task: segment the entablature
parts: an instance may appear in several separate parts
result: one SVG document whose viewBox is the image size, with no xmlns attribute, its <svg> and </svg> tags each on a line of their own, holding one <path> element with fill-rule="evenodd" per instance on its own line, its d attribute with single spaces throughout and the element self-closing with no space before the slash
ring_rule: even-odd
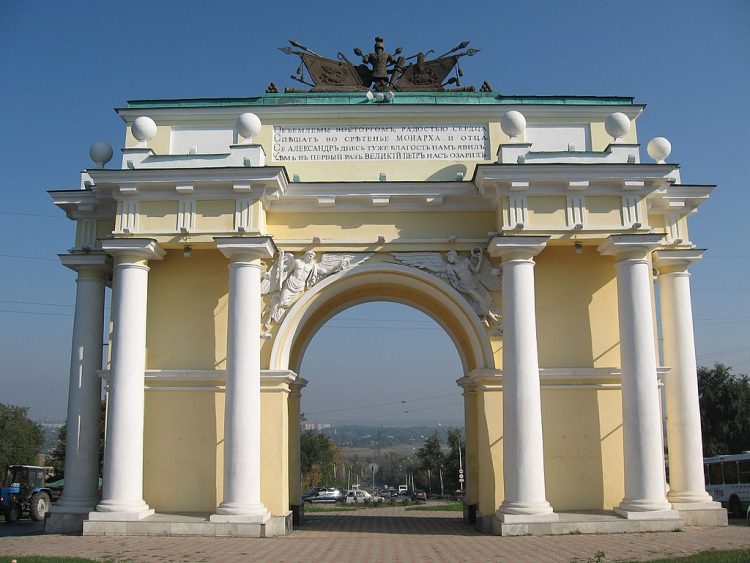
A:
<svg viewBox="0 0 750 563">
<path fill-rule="evenodd" d="M 114 200 L 119 201 L 129 198 L 143 200 L 170 200 L 189 194 L 196 198 L 205 199 L 225 199 L 235 197 L 239 194 L 253 195 L 260 200 L 277 199 L 283 195 L 289 183 L 284 167 L 226 167 L 220 168 L 118 169 L 99 169 L 87 171 L 93 182 L 91 189 L 96 192 L 108 192 Z"/>
</svg>

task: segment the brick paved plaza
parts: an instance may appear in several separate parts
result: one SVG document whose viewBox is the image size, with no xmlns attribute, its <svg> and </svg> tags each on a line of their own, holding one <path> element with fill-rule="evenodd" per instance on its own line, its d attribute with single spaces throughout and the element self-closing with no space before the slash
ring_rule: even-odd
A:
<svg viewBox="0 0 750 563">
<path fill-rule="evenodd" d="M 288 536 L 265 539 L 173 537 L 85 537 L 69 535 L 43 535 L 39 525 L 31 522 L 20 522 L 13 526 L 0 523 L 0 556 L 44 555 L 49 556 L 74 556 L 113 561 L 153 562 L 158 561 L 318 561 L 342 562 L 347 561 L 489 561 L 528 562 L 589 561 L 601 550 L 608 561 L 643 560 L 691 554 L 710 549 L 750 548 L 750 528 L 738 521 L 725 528 L 690 528 L 683 532 L 632 534 L 554 536 L 542 537 L 497 537 L 482 535 L 463 523 L 456 513 L 405 511 L 401 508 L 383 508 L 352 512 L 308 515 L 306 523 Z"/>
</svg>

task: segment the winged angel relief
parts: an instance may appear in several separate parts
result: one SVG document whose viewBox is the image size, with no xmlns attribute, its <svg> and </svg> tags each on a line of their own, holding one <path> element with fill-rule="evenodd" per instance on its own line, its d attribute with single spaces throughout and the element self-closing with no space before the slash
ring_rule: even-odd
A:
<svg viewBox="0 0 750 563">
<path fill-rule="evenodd" d="M 370 258 L 372 253 L 340 254 L 324 254 L 318 263 L 315 259 L 317 254 L 313 251 L 308 251 L 300 258 L 295 258 L 294 254 L 281 251 L 275 263 L 263 276 L 261 286 L 262 294 L 273 294 L 263 312 L 262 319 L 266 334 L 271 329 L 273 322 L 280 323 L 289 307 L 291 307 L 303 293 L 328 275 L 350 269 Z"/>
<path fill-rule="evenodd" d="M 453 250 L 447 252 L 445 260 L 439 252 L 426 252 L 392 253 L 393 257 L 398 261 L 406 265 L 428 271 L 451 284 L 454 288 L 466 298 L 474 310 L 486 325 L 500 323 L 501 314 L 489 292 L 501 292 L 501 276 L 484 258 L 482 248 L 474 247 L 469 257 L 462 256 Z"/>
</svg>

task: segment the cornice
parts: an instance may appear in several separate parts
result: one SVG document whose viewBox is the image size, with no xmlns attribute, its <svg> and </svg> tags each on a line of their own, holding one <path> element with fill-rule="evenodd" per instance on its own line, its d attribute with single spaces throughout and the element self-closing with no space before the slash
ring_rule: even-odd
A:
<svg viewBox="0 0 750 563">
<path fill-rule="evenodd" d="M 619 112 L 626 114 L 632 120 L 637 119 L 644 109 L 644 105 L 608 105 L 524 104 L 434 104 L 426 105 L 412 104 L 368 104 L 363 92 L 361 105 L 318 105 L 310 104 L 270 106 L 258 105 L 202 107 L 152 108 L 121 108 L 116 110 L 125 123 L 129 125 L 138 117 L 144 115 L 150 117 L 160 124 L 209 123 L 219 126 L 233 126 L 238 116 L 245 112 L 254 112 L 267 126 L 291 120 L 301 123 L 322 119 L 356 119 L 362 123 L 380 123 L 384 119 L 401 119 L 405 122 L 418 118 L 433 118 L 440 121 L 482 119 L 496 121 L 507 112 L 513 110 L 522 112 L 529 122 L 554 118 L 568 119 L 602 120 L 612 113 Z"/>
</svg>

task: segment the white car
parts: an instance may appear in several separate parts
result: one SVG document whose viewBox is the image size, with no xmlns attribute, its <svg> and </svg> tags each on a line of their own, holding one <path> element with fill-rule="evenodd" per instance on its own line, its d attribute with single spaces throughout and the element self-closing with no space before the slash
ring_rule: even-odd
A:
<svg viewBox="0 0 750 563">
<path fill-rule="evenodd" d="M 346 504 L 362 503 L 367 502 L 382 502 L 384 497 L 378 496 L 374 496 L 366 491 L 362 490 L 350 490 L 346 492 L 345 501 Z"/>
</svg>

